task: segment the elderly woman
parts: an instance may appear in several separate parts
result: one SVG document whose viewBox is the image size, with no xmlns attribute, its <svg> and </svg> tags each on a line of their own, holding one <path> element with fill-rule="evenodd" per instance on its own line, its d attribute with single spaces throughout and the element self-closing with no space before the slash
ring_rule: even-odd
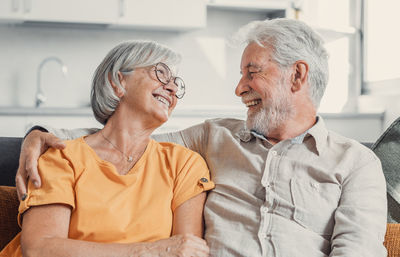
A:
<svg viewBox="0 0 400 257">
<path fill-rule="evenodd" d="M 149 138 L 153 131 L 167 121 L 179 98 L 183 98 L 186 88 L 182 79 L 173 75 L 180 58 L 176 53 L 166 47 L 153 42 L 143 41 L 133 41 L 120 44 L 111 50 L 96 70 L 92 84 L 91 103 L 96 119 L 104 124 L 104 128 L 92 135 L 65 142 L 67 146 L 64 150 L 50 149 L 39 159 L 38 167 L 42 182 L 42 188 L 36 190 L 30 183 L 27 197 L 20 203 L 19 220 L 23 218 L 22 231 L 0 254 L 2 256 L 75 256 L 97 256 L 208 256 L 208 247 L 202 238 L 202 212 L 205 199 L 205 191 L 213 187 L 206 164 L 199 155 L 183 147 L 170 143 L 159 143 Z"/>
</svg>

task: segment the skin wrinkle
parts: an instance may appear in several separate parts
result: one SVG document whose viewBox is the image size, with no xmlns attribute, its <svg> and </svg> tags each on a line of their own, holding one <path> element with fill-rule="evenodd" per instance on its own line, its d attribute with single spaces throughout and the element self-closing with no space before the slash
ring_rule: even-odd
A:
<svg viewBox="0 0 400 257">
<path fill-rule="evenodd" d="M 270 131 L 277 129 L 285 120 L 289 119 L 293 116 L 295 112 L 294 106 L 290 100 L 290 96 L 289 92 L 285 87 L 287 88 L 287 83 L 285 83 L 285 76 L 283 75 L 276 88 L 270 90 L 270 94 L 265 93 L 264 99 L 269 99 L 269 102 L 262 102 L 263 105 L 261 109 L 252 114 L 249 114 L 246 124 L 249 129 L 254 130 L 258 133 L 265 135 L 268 135 Z M 255 98 L 259 98 L 258 93 L 253 90 L 252 89 L 251 93 Z M 279 93 L 278 89 L 282 89 Z"/>
<path fill-rule="evenodd" d="M 262 54 L 260 59 L 257 55 L 253 61 L 251 56 L 248 64 L 244 63 L 245 69 L 241 72 L 247 80 L 244 82 L 248 89 L 240 95 L 243 102 L 246 102 L 257 99 L 261 100 L 261 107 L 256 106 L 257 110 L 249 110 L 246 125 L 248 129 L 253 130 L 260 134 L 267 135 L 271 132 L 279 128 L 285 121 L 294 117 L 296 113 L 291 96 L 290 88 L 291 86 L 289 72 L 290 71 L 283 68 L 266 54 Z M 250 57 L 254 50 L 254 49 L 250 47 L 247 50 Z M 262 61 L 266 59 L 268 61 Z"/>
</svg>

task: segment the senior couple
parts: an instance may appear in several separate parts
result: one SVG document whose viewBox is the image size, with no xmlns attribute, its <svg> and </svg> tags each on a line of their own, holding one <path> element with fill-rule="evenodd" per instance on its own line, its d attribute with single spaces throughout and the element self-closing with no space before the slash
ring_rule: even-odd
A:
<svg viewBox="0 0 400 257">
<path fill-rule="evenodd" d="M 315 257 L 330 256 L 387 256 L 383 243 L 386 227 L 386 194 L 385 181 L 379 160 L 372 152 L 355 141 L 339 135 L 326 129 L 322 118 L 317 115 L 317 109 L 328 81 L 328 56 L 321 39 L 312 29 L 302 22 L 286 18 L 253 22 L 243 27 L 238 34 L 247 45 L 242 55 L 240 66 L 241 78 L 234 92 L 248 108 L 246 121 L 231 119 L 214 119 L 181 131 L 167 134 L 150 136 L 153 131 L 167 120 L 177 101 L 184 94 L 185 86 L 182 79 L 175 77 L 178 55 L 167 48 L 153 42 L 134 41 L 120 44 L 110 52 L 96 70 L 92 87 L 91 102 L 96 119 L 105 125 L 103 129 L 95 131 L 85 129 L 70 131 L 49 128 L 32 131 L 26 138 L 21 151 L 20 164 L 16 179 L 18 192 L 21 199 L 19 220 L 22 224 L 22 234 L 14 239 L 1 253 L 16 256 L 43 256 L 247 256 Z M 205 229 L 204 240 L 202 219 L 205 191 L 208 191 L 204 212 Z M 65 145 L 57 137 L 67 139 Z M 37 160 L 47 147 L 51 147 Z"/>
</svg>

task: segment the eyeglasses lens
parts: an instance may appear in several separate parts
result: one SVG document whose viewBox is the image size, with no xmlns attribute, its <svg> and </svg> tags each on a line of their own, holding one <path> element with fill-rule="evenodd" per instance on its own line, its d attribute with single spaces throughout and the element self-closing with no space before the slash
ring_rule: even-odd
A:
<svg viewBox="0 0 400 257">
<path fill-rule="evenodd" d="M 174 82 L 177 87 L 176 97 L 180 99 L 184 96 L 185 92 L 185 86 L 184 82 L 180 77 L 176 77 L 174 81 Z"/>
<path fill-rule="evenodd" d="M 160 63 L 156 65 L 156 75 L 160 82 L 163 82 L 161 83 L 165 84 L 169 83 L 171 76 L 171 72 L 169 68 L 164 64 L 162 63 Z"/>
<path fill-rule="evenodd" d="M 155 72 L 157 77 L 160 82 L 164 84 L 168 84 L 172 78 L 172 74 L 169 68 L 166 64 L 162 63 L 158 63 L 155 68 Z M 179 77 L 175 77 L 174 82 L 174 83 L 177 87 L 176 97 L 180 99 L 184 96 L 185 92 L 185 85 L 183 80 Z"/>
</svg>

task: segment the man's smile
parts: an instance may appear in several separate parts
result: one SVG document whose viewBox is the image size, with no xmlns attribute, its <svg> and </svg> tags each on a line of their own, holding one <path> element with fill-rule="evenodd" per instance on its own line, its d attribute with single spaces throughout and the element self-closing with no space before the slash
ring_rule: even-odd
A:
<svg viewBox="0 0 400 257">
<path fill-rule="evenodd" d="M 251 101 L 244 102 L 247 108 L 248 106 L 248 108 L 251 107 L 258 105 L 260 102 L 261 104 L 261 99 L 256 99 L 254 100 L 249 100 Z"/>
</svg>

